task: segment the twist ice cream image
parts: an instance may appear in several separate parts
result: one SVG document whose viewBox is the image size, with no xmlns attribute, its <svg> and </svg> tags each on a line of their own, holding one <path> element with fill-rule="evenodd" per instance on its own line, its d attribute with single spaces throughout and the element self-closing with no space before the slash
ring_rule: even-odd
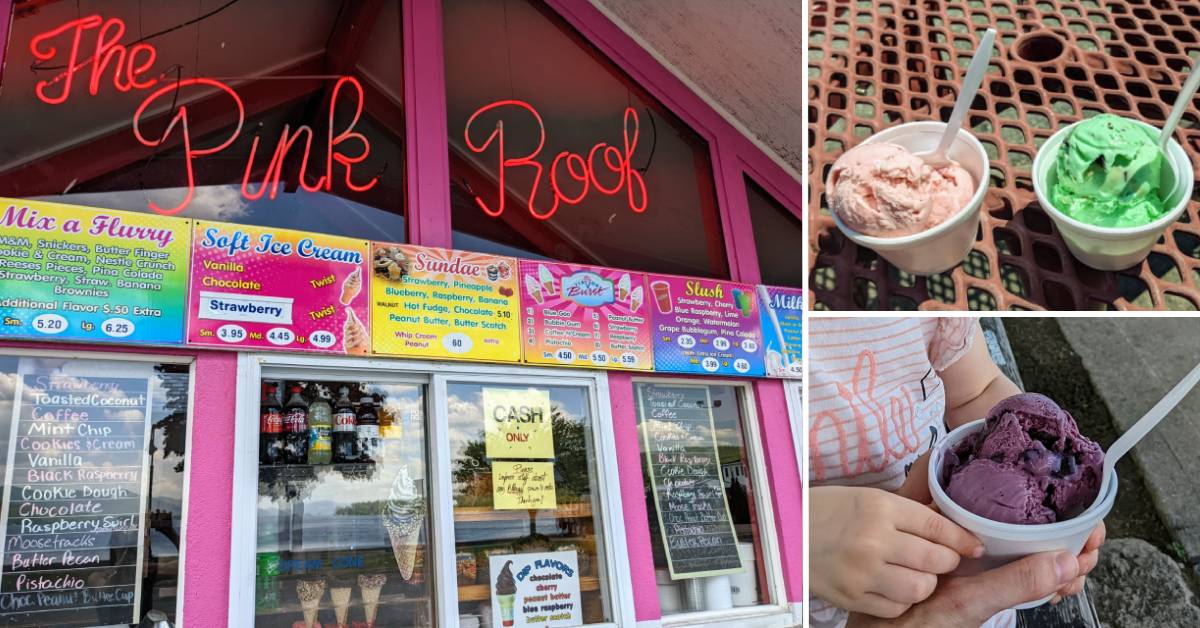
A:
<svg viewBox="0 0 1200 628">
<path fill-rule="evenodd" d="M 976 183 L 971 175 L 956 162 L 935 168 L 926 164 L 918 157 L 899 145 L 881 142 L 860 145 L 846 152 L 833 164 L 827 188 L 829 207 L 850 228 L 864 235 L 878 237 L 898 237 L 916 234 L 941 224 L 969 204 L 976 189 Z"/>
<path fill-rule="evenodd" d="M 515 578 L 511 570 L 512 560 L 506 562 L 497 578 L 495 588 L 496 601 L 498 605 L 502 623 L 505 628 L 509 628 L 514 625 L 514 605 L 516 590 Z"/>
<path fill-rule="evenodd" d="M 358 295 L 361 291 L 362 285 L 362 277 L 361 270 L 357 268 L 343 280 L 341 288 L 340 303 L 343 305 L 349 305 Z"/>
<path fill-rule="evenodd" d="M 407 467 L 401 467 L 393 482 L 385 511 L 381 515 L 385 529 L 388 533 L 393 552 L 401 577 L 406 580 L 412 577 L 419 548 L 418 538 L 422 529 L 426 512 L 425 497 L 416 489 L 416 483 L 409 475 Z"/>
<path fill-rule="evenodd" d="M 1049 199 L 1060 212 L 1081 222 L 1102 227 L 1135 227 L 1152 222 L 1169 211 L 1162 198 L 1161 179 L 1163 169 L 1169 167 L 1156 135 L 1151 129 L 1130 120 L 1110 114 L 1101 114 L 1079 123 L 1070 131 L 1058 152 L 1053 167 L 1057 178 L 1050 190 Z"/>
<path fill-rule="evenodd" d="M 1097 497 L 1101 483 L 1104 453 L 1097 443 L 1081 435 L 1072 416 L 1047 397 L 1029 393 L 1009 397 L 989 410 L 984 429 L 969 436 L 945 453 L 940 481 L 950 499 L 972 513 L 998 522 L 1023 524 L 1043 524 L 1071 519 L 1087 509 Z"/>
<path fill-rule="evenodd" d="M 365 326 L 358 318 L 353 309 L 345 307 L 346 319 L 343 326 L 343 338 L 342 342 L 345 353 L 351 355 L 366 355 L 370 350 L 370 338 Z"/>
</svg>

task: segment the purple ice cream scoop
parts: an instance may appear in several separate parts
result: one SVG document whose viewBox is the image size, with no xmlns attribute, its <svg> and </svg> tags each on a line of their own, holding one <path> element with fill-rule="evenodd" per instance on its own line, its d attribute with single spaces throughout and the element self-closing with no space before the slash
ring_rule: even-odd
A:
<svg viewBox="0 0 1200 628">
<path fill-rule="evenodd" d="M 989 410 L 983 429 L 967 437 L 945 452 L 940 482 L 951 499 L 970 512 L 995 521 L 1022 524 L 1050 523 L 1070 519 L 1084 511 L 1096 498 L 1101 483 L 1104 452 L 1097 443 L 1081 435 L 1073 417 L 1044 395 L 1028 393 L 1008 397 Z"/>
</svg>

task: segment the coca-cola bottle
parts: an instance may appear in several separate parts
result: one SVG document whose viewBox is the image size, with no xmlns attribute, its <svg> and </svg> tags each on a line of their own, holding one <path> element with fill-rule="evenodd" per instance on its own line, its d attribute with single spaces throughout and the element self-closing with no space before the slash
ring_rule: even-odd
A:
<svg viewBox="0 0 1200 628">
<path fill-rule="evenodd" d="M 361 462 L 375 462 L 374 456 L 378 455 L 380 434 L 378 413 L 376 408 L 374 395 L 364 395 L 360 400 L 360 404 L 357 416 L 357 435 Z"/>
<path fill-rule="evenodd" d="M 309 406 L 302 396 L 302 386 L 294 385 L 291 389 L 291 395 L 284 407 L 283 420 L 283 428 L 285 439 L 285 459 L 288 464 L 303 464 L 307 462 L 308 418 Z"/>
<path fill-rule="evenodd" d="M 260 465 L 272 465 L 281 464 L 284 460 L 285 441 L 283 431 L 283 420 L 282 409 L 278 399 L 278 387 L 274 384 L 266 384 L 260 414 Z"/>
<path fill-rule="evenodd" d="M 333 463 L 353 463 L 359 461 L 359 454 L 356 417 L 354 409 L 348 395 L 348 387 L 341 387 L 339 393 L 339 397 L 334 404 L 332 441 L 333 447 Z"/>
</svg>

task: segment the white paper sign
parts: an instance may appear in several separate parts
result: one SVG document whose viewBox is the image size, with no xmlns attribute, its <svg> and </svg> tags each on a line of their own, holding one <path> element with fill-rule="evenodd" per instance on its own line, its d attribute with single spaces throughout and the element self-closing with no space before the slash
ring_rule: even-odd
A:
<svg viewBox="0 0 1200 628">
<path fill-rule="evenodd" d="M 577 553 L 573 551 L 561 551 L 490 556 L 489 561 L 492 625 L 496 628 L 531 627 L 566 627 L 583 625 Z"/>
<path fill-rule="evenodd" d="M 198 318 L 204 319 L 287 324 L 292 324 L 292 315 L 293 299 L 289 298 L 260 295 L 244 295 L 201 291 L 199 299 Z"/>
</svg>

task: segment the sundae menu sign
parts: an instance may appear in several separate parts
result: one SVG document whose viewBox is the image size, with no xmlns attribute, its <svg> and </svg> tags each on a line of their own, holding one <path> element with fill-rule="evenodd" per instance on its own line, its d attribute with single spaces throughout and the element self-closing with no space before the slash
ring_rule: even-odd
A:
<svg viewBox="0 0 1200 628">
<path fill-rule="evenodd" d="M 764 374 L 761 328 L 759 318 L 759 300 L 754 286 L 726 281 L 651 274 L 648 279 L 651 300 L 653 304 L 654 370 L 662 372 L 759 376 Z"/>
<path fill-rule="evenodd" d="M 374 353 L 418 357 L 467 359 L 494 362 L 518 362 L 520 358 L 519 297 L 517 293 L 517 261 L 512 259 L 476 253 L 375 242 L 371 246 L 371 280 L 373 344 Z"/>
<path fill-rule="evenodd" d="M 188 344 L 238 348 L 243 347 L 367 355 L 371 349 L 367 295 L 369 245 L 365 241 L 289 230 L 197 221 L 193 240 L 192 267 L 189 296 Z"/>
<path fill-rule="evenodd" d="M 650 370 L 653 366 L 650 329 L 650 318 L 644 274 L 597 267 L 529 261 L 522 261 L 520 265 L 521 317 L 525 345 L 524 350 L 525 361 L 531 363 L 639 370 Z"/>
<path fill-rule="evenodd" d="M 7 469 L 1 517 L 5 524 L 0 582 L 0 623 L 11 621 L 58 625 L 55 613 L 92 609 L 96 624 L 136 623 L 140 596 L 143 517 L 149 456 L 146 451 L 151 386 L 147 378 L 81 376 L 27 373 L 19 379 L 11 433 L 8 438 Z"/>
</svg>

